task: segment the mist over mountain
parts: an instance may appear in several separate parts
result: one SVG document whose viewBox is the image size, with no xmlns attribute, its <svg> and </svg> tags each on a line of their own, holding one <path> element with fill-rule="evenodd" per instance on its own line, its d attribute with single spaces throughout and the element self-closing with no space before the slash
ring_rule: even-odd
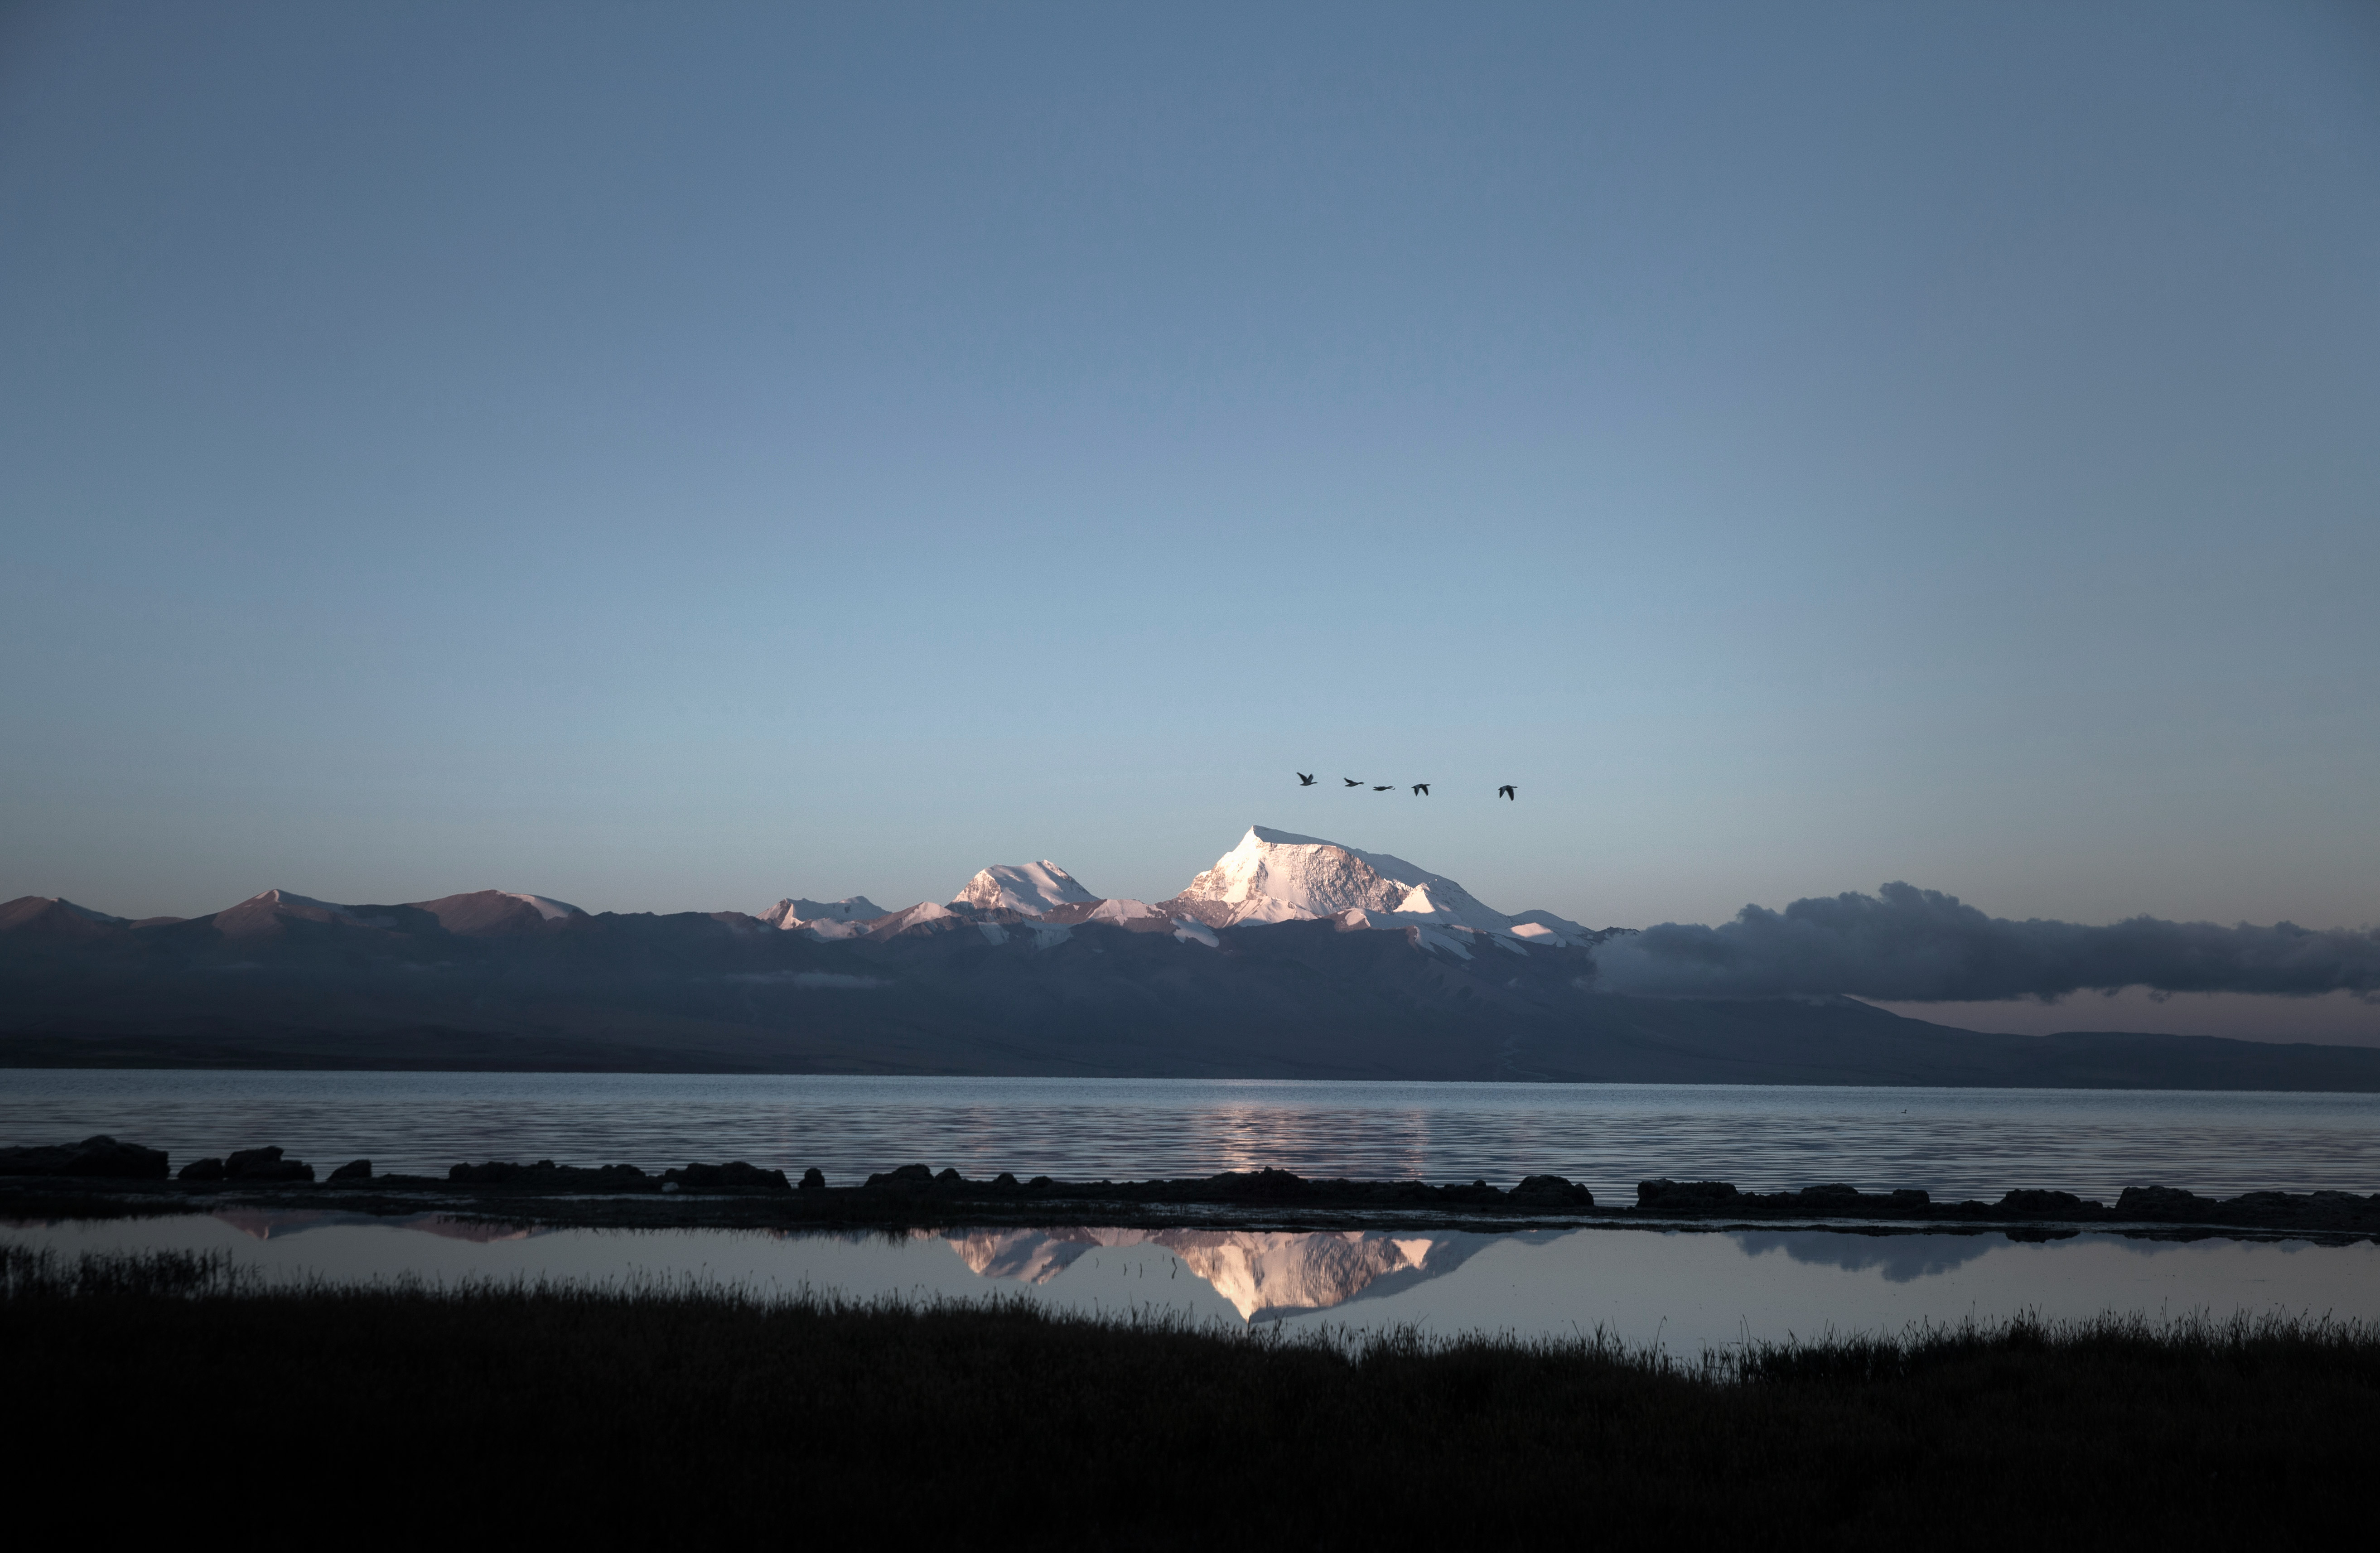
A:
<svg viewBox="0 0 2380 1553">
<path fill-rule="evenodd" d="M 1546 911 L 1499 912 L 1450 878 L 1393 856 L 1254 826 L 1229 851 L 1166 902 L 1099 898 L 1051 860 L 983 867 L 952 899 L 884 911 L 862 895 L 827 904 L 790 895 L 764 913 L 592 914 L 535 892 L 483 890 L 395 904 L 338 904 L 274 888 L 202 917 L 133 922 L 43 896 L 0 904 L 0 1063 L 499 1068 L 2380 1089 L 2380 1051 L 2151 1035 L 1994 1036 L 1900 1016 L 1855 1000 L 2033 996 L 2117 982 L 2295 993 L 2374 988 L 2372 934 L 2133 921 L 2105 928 L 1994 920 L 1949 897 L 1900 885 L 1699 927 L 1591 929 Z"/>
</svg>

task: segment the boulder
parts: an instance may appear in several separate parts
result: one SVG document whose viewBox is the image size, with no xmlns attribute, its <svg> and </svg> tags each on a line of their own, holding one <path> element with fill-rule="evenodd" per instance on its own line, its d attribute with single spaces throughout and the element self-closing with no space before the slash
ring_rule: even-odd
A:
<svg viewBox="0 0 2380 1553">
<path fill-rule="evenodd" d="M 1517 1205 L 1565 1207 L 1590 1207 L 1595 1205 L 1591 1191 L 1558 1175 L 1541 1174 L 1525 1177 L 1511 1192 L 1511 1200 Z"/>
<path fill-rule="evenodd" d="M 1739 1190 L 1730 1183 L 1705 1181 L 1682 1183 L 1664 1178 L 1639 1182 L 1637 1210 L 1667 1214 L 1693 1214 L 1728 1212 L 1741 1207 Z"/>
<path fill-rule="evenodd" d="M 164 1180 L 169 1174 L 167 1155 L 163 1151 L 120 1142 L 107 1135 L 94 1135 L 75 1144 L 0 1148 L 0 1175 Z"/>
<path fill-rule="evenodd" d="M 922 1164 L 912 1164 L 897 1168 L 892 1171 L 871 1174 L 865 1183 L 866 1187 L 910 1191 L 923 1190 L 930 1187 L 934 1180 L 933 1171 Z"/>
<path fill-rule="evenodd" d="M 652 1178 L 636 1166 L 622 1163 L 595 1168 L 559 1166 L 550 1159 L 540 1159 L 529 1164 L 492 1160 L 476 1164 L 466 1162 L 450 1167 L 448 1181 L 471 1185 L 506 1185 L 552 1190 L 633 1191 L 650 1188 Z"/>
<path fill-rule="evenodd" d="M 2150 1186 L 2125 1188 L 2119 1195 L 2115 1210 L 2124 1217 L 2153 1221 L 2204 1221 L 2218 1207 L 2215 1201 L 2185 1190 Z"/>
<path fill-rule="evenodd" d="M 2008 1192 L 1996 1206 L 2000 1212 L 2017 1215 L 2048 1217 L 2067 1217 L 2099 1208 L 2100 1205 L 2064 1192 L 2034 1189 L 2023 1189 Z"/>
<path fill-rule="evenodd" d="M 741 1160 L 720 1165 L 691 1163 L 682 1169 L 663 1172 L 664 1191 L 673 1183 L 685 1190 L 767 1191 L 792 1191 L 792 1185 L 782 1170 L 762 1170 Z"/>
<path fill-rule="evenodd" d="M 1307 1181 L 1293 1172 L 1269 1167 L 1254 1171 L 1221 1172 L 1195 1184 L 1194 1191 L 1209 1200 L 1244 1201 L 1272 1201 L 1293 1200 L 1309 1195 Z"/>
<path fill-rule="evenodd" d="M 233 1152 L 225 1159 L 225 1174 L 227 1179 L 247 1182 L 312 1182 L 315 1178 L 313 1169 L 302 1161 L 285 1159 L 284 1150 L 276 1146 Z"/>
<path fill-rule="evenodd" d="M 358 1159 L 333 1170 L 328 1177 L 329 1181 L 368 1180 L 372 1177 L 372 1163 L 367 1159 Z"/>
<path fill-rule="evenodd" d="M 826 1183 L 822 1172 L 815 1166 L 805 1171 L 798 1183 L 798 1189 L 802 1191 L 814 1191 L 824 1190 Z"/>
<path fill-rule="evenodd" d="M 224 1159 L 217 1158 L 206 1158 L 191 1161 L 178 1172 L 178 1180 L 197 1182 L 215 1182 L 225 1178 L 225 1171 Z"/>
</svg>

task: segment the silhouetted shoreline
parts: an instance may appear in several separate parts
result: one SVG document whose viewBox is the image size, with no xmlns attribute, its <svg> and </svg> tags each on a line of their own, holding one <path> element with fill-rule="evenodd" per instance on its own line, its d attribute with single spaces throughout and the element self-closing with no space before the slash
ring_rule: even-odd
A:
<svg viewBox="0 0 2380 1553">
<path fill-rule="evenodd" d="M 1994 1201 L 1934 1202 L 1925 1191 L 1864 1192 L 1839 1183 L 1763 1195 L 1716 1181 L 1643 1180 L 1632 1205 L 1598 1204 L 1589 1190 L 1553 1174 L 1531 1175 L 1508 1190 L 1488 1184 L 1306 1179 L 1277 1169 L 1177 1180 L 1069 1182 L 1003 1174 L 982 1181 L 914 1163 L 838 1187 L 812 1169 L 796 1183 L 783 1172 L 734 1161 L 650 1172 L 631 1164 L 576 1168 L 549 1160 L 459 1162 L 443 1177 L 374 1173 L 370 1160 L 352 1160 L 325 1173 L 271 1147 L 188 1162 L 174 1176 L 164 1152 L 102 1136 L 73 1144 L 0 1149 L 0 1212 L 18 1218 L 102 1217 L 211 1211 L 224 1206 L 334 1207 L 368 1214 L 411 1214 L 431 1207 L 554 1226 L 776 1228 L 1114 1222 L 1320 1228 L 1389 1224 L 1456 1228 L 1489 1225 L 1802 1225 L 1889 1230 L 1998 1229 L 2043 1233 L 2095 1229 L 2160 1235 L 2242 1232 L 2359 1239 L 2380 1235 L 2380 1194 L 2253 1192 L 2222 1199 L 2155 1185 L 2127 1187 L 2112 1205 L 2058 1191 L 2014 1188 Z"/>
</svg>

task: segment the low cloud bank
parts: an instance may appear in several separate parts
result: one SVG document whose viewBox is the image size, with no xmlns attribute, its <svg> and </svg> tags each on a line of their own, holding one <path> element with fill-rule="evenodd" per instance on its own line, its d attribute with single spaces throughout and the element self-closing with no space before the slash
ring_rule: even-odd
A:
<svg viewBox="0 0 2380 1553">
<path fill-rule="evenodd" d="M 2101 928 L 2037 918 L 2022 921 L 1992 917 L 1948 894 L 1895 881 L 1876 892 L 1798 900 L 1779 912 L 1747 904 L 1734 920 L 1716 927 L 1667 923 L 1606 943 L 1597 949 L 1598 982 L 1606 991 L 1660 996 L 1745 996 L 1843 994 L 1890 1001 L 1994 1001 L 2139 985 L 2168 991 L 2313 995 L 2345 989 L 2368 1001 L 2380 1001 L 2380 931 L 2170 922 L 2143 916 Z"/>
</svg>

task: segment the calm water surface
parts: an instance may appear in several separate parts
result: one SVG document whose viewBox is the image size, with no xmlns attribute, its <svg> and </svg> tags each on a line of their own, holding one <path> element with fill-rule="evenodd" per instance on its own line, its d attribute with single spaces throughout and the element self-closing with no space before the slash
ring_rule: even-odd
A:
<svg viewBox="0 0 2380 1553">
<path fill-rule="evenodd" d="M 1563 1336 L 1603 1330 L 1631 1344 L 1658 1343 L 1682 1356 L 1750 1339 L 1904 1331 L 1915 1323 L 2000 1318 L 2027 1312 L 2056 1319 L 2135 1312 L 2156 1317 L 2275 1313 L 2380 1320 L 2380 1246 L 2205 1240 L 2179 1244 L 2095 1234 L 2029 1243 L 1997 1233 L 1877 1236 L 1818 1231 L 1689 1232 L 1602 1229 L 1515 1233 L 1425 1232 L 1272 1233 L 1226 1231 L 1067 1228 L 842 1235 L 721 1231 L 526 1231 L 428 1215 L 394 1223 L 336 1214 L 285 1211 L 0 1228 L 0 1238 L 66 1253 L 167 1248 L 222 1253 L 274 1279 L 369 1282 L 407 1276 L 448 1283 L 488 1279 L 620 1285 L 694 1280 L 771 1296 L 803 1291 L 917 1299 L 1024 1298 L 1054 1309 L 1111 1314 L 1160 1310 L 1203 1321 L 1332 1327 L 1351 1333 L 1396 1328 Z"/>
<path fill-rule="evenodd" d="M 237 1073 L 0 1070 L 0 1143 L 58 1141 L 103 1132 L 168 1149 L 176 1161 L 271 1143 L 322 1167 L 365 1156 L 382 1171 L 439 1173 L 459 1159 L 550 1158 L 567 1164 L 634 1163 L 648 1169 L 733 1158 L 795 1171 L 815 1164 L 838 1184 L 912 1161 L 987 1177 L 1002 1170 L 1075 1179 L 1191 1176 L 1269 1166 L 1312 1175 L 1510 1183 L 1546 1171 L 1587 1183 L 1602 1199 L 1627 1202 L 1645 1176 L 1714 1177 L 1762 1191 L 1838 1181 L 1878 1191 L 1913 1185 L 1951 1199 L 2042 1186 L 2107 1199 L 2129 1184 L 2165 1184 L 2227 1195 L 2250 1189 L 2380 1191 L 2380 1097 L 2183 1092 L 663 1075 Z"/>
</svg>

